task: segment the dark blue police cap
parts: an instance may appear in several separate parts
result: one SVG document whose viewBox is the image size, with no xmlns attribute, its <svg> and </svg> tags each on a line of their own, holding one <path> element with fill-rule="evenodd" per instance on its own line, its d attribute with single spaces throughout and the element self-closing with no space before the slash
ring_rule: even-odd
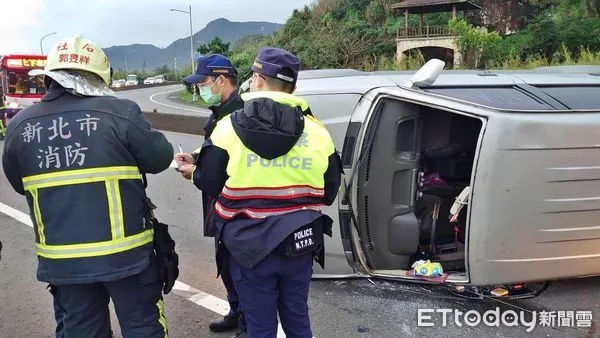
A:
<svg viewBox="0 0 600 338">
<path fill-rule="evenodd" d="M 287 82 L 294 83 L 296 82 L 300 68 L 300 60 L 294 54 L 282 49 L 271 47 L 262 47 L 259 51 L 255 60 L 251 68 L 253 72 L 259 73 L 269 77 L 276 78 Z"/>
<path fill-rule="evenodd" d="M 192 84 L 203 82 L 209 76 L 214 76 L 214 77 L 222 75 L 235 78 L 237 74 L 235 68 L 227 57 L 220 54 L 208 54 L 197 59 L 197 68 L 194 74 L 189 75 L 183 79 L 186 82 Z"/>
</svg>

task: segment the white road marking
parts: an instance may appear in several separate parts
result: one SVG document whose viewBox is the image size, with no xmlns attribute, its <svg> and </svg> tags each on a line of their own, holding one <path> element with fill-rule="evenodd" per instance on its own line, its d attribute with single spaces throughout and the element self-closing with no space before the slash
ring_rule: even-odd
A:
<svg viewBox="0 0 600 338">
<path fill-rule="evenodd" d="M 180 281 L 176 281 L 172 291 L 177 294 L 198 305 L 223 316 L 229 312 L 229 303 L 225 300 L 199 290 Z M 0 202 L 0 212 L 28 226 L 33 228 L 33 225 L 29 215 Z M 277 337 L 282 338 L 286 337 L 279 322 L 278 327 Z"/>
<path fill-rule="evenodd" d="M 26 225 L 32 228 L 33 228 L 33 224 L 31 220 L 30 216 L 20 211 L 2 203 L 0 203 L 0 212 Z"/>
<path fill-rule="evenodd" d="M 155 96 L 161 95 L 178 91 L 180 91 L 183 89 L 174 89 L 176 90 L 171 90 L 154 94 L 149 97 L 149 100 L 154 103 L 157 104 L 171 108 L 176 109 L 194 112 L 199 113 L 205 116 L 208 116 L 212 113 L 208 110 L 204 109 L 194 109 L 177 106 L 172 105 L 160 102 L 154 99 Z"/>
</svg>

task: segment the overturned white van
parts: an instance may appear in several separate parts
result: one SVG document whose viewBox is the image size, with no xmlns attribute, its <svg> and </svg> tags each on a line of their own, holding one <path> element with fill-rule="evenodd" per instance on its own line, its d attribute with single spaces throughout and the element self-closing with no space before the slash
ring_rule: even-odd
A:
<svg viewBox="0 0 600 338">
<path fill-rule="evenodd" d="M 345 172 L 337 203 L 325 210 L 337 223 L 333 238 L 326 238 L 326 269 L 315 266 L 315 277 L 371 276 L 402 280 L 420 280 L 410 273 L 412 262 L 423 256 L 442 265 L 446 274 L 443 282 L 470 285 L 506 285 L 596 275 L 600 274 L 600 227 L 596 223 L 600 215 L 600 71 L 595 67 L 572 69 L 551 68 L 534 71 L 441 71 L 442 62 L 434 59 L 419 72 L 382 72 L 366 73 L 353 70 L 318 70 L 301 72 L 295 94 L 308 100 L 313 112 L 328 128 L 342 157 Z"/>
</svg>

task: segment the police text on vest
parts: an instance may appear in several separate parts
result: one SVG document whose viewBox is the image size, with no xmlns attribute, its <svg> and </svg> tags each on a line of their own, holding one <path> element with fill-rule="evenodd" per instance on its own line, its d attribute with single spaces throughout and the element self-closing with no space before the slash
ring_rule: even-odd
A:
<svg viewBox="0 0 600 338">
<path fill-rule="evenodd" d="M 255 154 L 247 154 L 247 167 L 252 167 L 255 165 L 259 165 L 265 168 L 271 167 L 280 168 L 284 168 L 289 167 L 294 169 L 298 169 L 307 171 L 312 169 L 312 163 L 313 159 L 311 157 L 307 157 L 289 156 L 285 155 L 271 160 L 262 158 Z"/>
</svg>

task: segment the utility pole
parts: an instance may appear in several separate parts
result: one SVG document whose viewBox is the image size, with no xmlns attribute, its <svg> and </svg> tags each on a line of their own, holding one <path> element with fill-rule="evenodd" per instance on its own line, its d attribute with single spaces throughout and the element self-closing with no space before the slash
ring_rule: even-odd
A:
<svg viewBox="0 0 600 338">
<path fill-rule="evenodd" d="M 194 54 L 193 45 L 193 35 L 192 16 L 191 5 L 189 5 L 189 13 L 190 33 L 190 50 L 191 56 L 192 72 L 194 72 L 196 67 L 195 66 Z"/>
<path fill-rule="evenodd" d="M 177 70 L 177 61 L 175 56 L 174 60 L 174 64 L 175 76 L 175 81 L 178 81 L 179 78 Z"/>
<path fill-rule="evenodd" d="M 127 54 L 135 52 L 137 50 L 131 50 L 133 51 L 129 51 L 124 54 L 125 64 L 125 70 L 128 76 L 128 71 L 127 58 Z"/>
</svg>

